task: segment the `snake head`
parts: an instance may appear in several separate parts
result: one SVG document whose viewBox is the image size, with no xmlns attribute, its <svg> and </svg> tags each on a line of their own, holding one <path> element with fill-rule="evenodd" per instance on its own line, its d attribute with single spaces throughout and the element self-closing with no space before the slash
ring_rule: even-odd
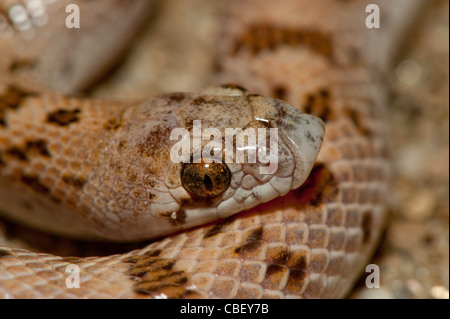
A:
<svg viewBox="0 0 450 319">
<path fill-rule="evenodd" d="M 286 194 L 304 183 L 312 168 L 321 146 L 324 134 L 324 123 L 317 117 L 302 113 L 294 107 L 283 101 L 252 94 L 239 87 L 227 85 L 220 87 L 209 87 L 197 94 L 178 110 L 176 116 L 182 127 L 172 137 L 179 140 L 171 150 L 171 163 L 166 179 L 166 185 L 175 201 L 180 204 L 180 209 L 171 216 L 176 220 L 180 210 L 183 216 L 184 228 L 206 223 L 219 218 L 224 218 Z"/>
</svg>

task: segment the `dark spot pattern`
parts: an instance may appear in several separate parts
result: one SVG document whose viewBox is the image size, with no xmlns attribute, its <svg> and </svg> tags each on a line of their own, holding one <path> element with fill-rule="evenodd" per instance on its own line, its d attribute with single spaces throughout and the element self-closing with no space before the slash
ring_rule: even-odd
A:
<svg viewBox="0 0 450 319">
<path fill-rule="evenodd" d="M 137 150 L 140 155 L 148 157 L 157 157 L 161 156 L 161 152 L 166 151 L 166 145 L 170 139 L 171 127 L 162 124 L 155 127 L 148 135 L 145 141 L 141 144 L 139 144 Z"/>
<path fill-rule="evenodd" d="M 55 111 L 48 114 L 47 118 L 47 122 L 61 126 L 67 126 L 73 123 L 75 123 L 79 121 L 79 114 L 82 112 L 78 109 L 70 110 L 60 109 Z"/>
<path fill-rule="evenodd" d="M 308 130 L 305 134 L 305 136 L 310 142 L 315 143 L 315 139 Z"/>
<path fill-rule="evenodd" d="M 300 30 L 292 28 L 286 28 L 269 25 L 253 25 L 236 41 L 233 51 L 234 56 L 243 49 L 251 52 L 255 55 L 264 50 L 275 50 L 281 46 L 288 46 L 293 48 L 301 46 L 307 47 L 313 51 L 326 57 L 327 59 L 332 60 L 333 56 L 332 43 L 330 36 L 326 34 L 311 30 Z"/>
<path fill-rule="evenodd" d="M 203 238 L 206 239 L 214 236 L 222 232 L 226 226 L 230 224 L 235 218 L 237 216 L 231 216 L 213 225 L 206 233 Z"/>
<path fill-rule="evenodd" d="M 187 98 L 187 95 L 183 93 L 172 93 L 171 95 L 170 93 L 169 100 L 171 102 L 178 103 L 182 101 Z"/>
<path fill-rule="evenodd" d="M 49 188 L 42 184 L 37 176 L 29 175 L 24 175 L 21 177 L 21 181 L 25 184 L 31 188 L 35 191 L 44 195 L 46 195 L 50 192 Z"/>
<path fill-rule="evenodd" d="M 330 101 L 331 100 L 329 91 L 325 89 L 321 89 L 316 92 L 307 95 L 306 100 L 302 103 L 304 112 L 309 114 L 314 115 L 320 118 L 325 122 L 329 120 L 334 118 L 334 114 L 333 114 L 331 106 Z"/>
<path fill-rule="evenodd" d="M 56 204 L 60 204 L 62 201 L 62 199 L 53 195 L 52 194 L 49 198 L 52 202 Z"/>
<path fill-rule="evenodd" d="M 87 180 L 86 179 L 82 177 L 78 177 L 69 175 L 64 175 L 63 174 L 62 179 L 65 183 L 74 187 L 78 189 L 81 189 L 87 182 Z"/>
<path fill-rule="evenodd" d="M 294 191 L 299 199 L 299 205 L 306 205 L 319 206 L 324 203 L 331 202 L 337 199 L 338 193 L 337 182 L 334 177 L 330 170 L 323 163 L 319 163 L 314 166 L 310 175 L 304 185 L 298 189 Z"/>
<path fill-rule="evenodd" d="M 262 233 L 263 229 L 262 226 L 259 227 L 253 230 L 247 238 L 247 243 L 249 243 L 261 240 L 262 238 Z"/>
<path fill-rule="evenodd" d="M 365 136 L 371 137 L 373 135 L 372 134 L 371 130 L 364 125 L 362 120 L 363 116 L 355 110 L 350 108 L 345 108 L 344 111 L 345 115 L 349 118 L 361 134 Z"/>
<path fill-rule="evenodd" d="M 14 110 L 19 108 L 22 104 L 24 99 L 38 95 L 36 93 L 27 91 L 20 88 L 16 86 L 8 86 L 8 87 L 3 94 L 0 94 L 0 126 L 7 126 L 6 117 L 6 112 L 9 108 L 9 110 Z"/>
<path fill-rule="evenodd" d="M 47 141 L 43 139 L 37 139 L 35 140 L 28 140 L 24 146 L 14 146 L 9 148 L 5 151 L 5 155 L 6 155 L 20 161 L 25 162 L 29 161 L 29 159 L 36 155 L 44 157 L 50 157 L 51 155 L 47 147 Z"/>
<path fill-rule="evenodd" d="M 27 154 L 34 153 L 38 154 L 44 157 L 50 157 L 51 155 L 47 147 L 47 141 L 43 139 L 38 139 L 34 140 L 30 140 L 26 142 L 26 144 L 25 149 Z"/>
<path fill-rule="evenodd" d="M 281 272 L 285 272 L 286 270 L 286 268 L 280 265 L 274 264 L 272 264 L 267 266 L 266 275 L 266 277 L 269 277 L 277 274 Z"/>
<path fill-rule="evenodd" d="M 28 158 L 25 152 L 25 151 L 18 147 L 12 147 L 8 149 L 7 148 L 6 153 L 7 155 L 16 159 L 23 162 L 28 161 Z"/>
<path fill-rule="evenodd" d="M 292 294 L 298 293 L 301 291 L 305 283 L 305 279 L 307 275 L 307 271 L 302 269 L 292 269 L 289 273 L 288 281 L 286 285 L 286 289 L 287 289 L 289 293 L 294 293 Z"/>
<path fill-rule="evenodd" d="M 161 258 L 160 255 L 162 251 L 158 249 L 156 250 L 152 250 L 144 254 L 127 258 L 124 262 L 131 265 L 127 273 L 136 283 L 134 287 L 134 291 L 139 294 L 152 295 L 154 296 L 164 294 L 170 299 L 187 297 L 189 293 L 195 293 L 183 286 L 188 280 L 188 276 L 186 272 L 182 270 L 173 270 L 176 260 L 169 258 Z"/>
<path fill-rule="evenodd" d="M 36 60 L 26 59 L 18 59 L 18 60 L 11 61 L 13 62 L 9 65 L 9 71 L 13 73 L 19 71 L 19 70 L 32 69 L 36 66 Z"/>
<path fill-rule="evenodd" d="M 119 142 L 118 148 L 121 152 L 125 147 L 126 149 L 127 144 L 126 141 L 122 140 Z"/>
<path fill-rule="evenodd" d="M 168 220 L 171 225 L 176 226 L 182 225 L 185 224 L 186 214 L 184 209 L 182 208 L 181 208 L 176 212 L 168 212 L 160 215 L 162 216 Z"/>
<path fill-rule="evenodd" d="M 307 265 L 307 259 L 305 255 L 303 254 L 299 254 L 291 252 L 288 255 L 288 260 L 287 262 L 289 267 L 293 269 L 302 270 L 306 269 Z"/>
<path fill-rule="evenodd" d="M 8 251 L 1 249 L 0 250 L 0 259 L 1 257 L 12 256 L 12 255 L 13 254 Z"/>
<path fill-rule="evenodd" d="M 286 98 L 287 92 L 286 88 L 285 88 L 281 86 L 277 86 L 273 88 L 272 95 L 273 98 L 278 99 L 284 100 Z"/>
<path fill-rule="evenodd" d="M 266 259 L 269 264 L 271 264 L 284 265 L 286 262 L 289 256 L 290 255 L 287 247 L 283 247 L 281 248 L 269 249 L 267 252 L 267 257 Z"/>
<path fill-rule="evenodd" d="M 370 211 L 364 211 L 362 215 L 361 227 L 363 231 L 363 243 L 367 243 L 371 236 L 372 222 L 372 216 Z"/>
<path fill-rule="evenodd" d="M 103 126 L 105 130 L 112 130 L 114 131 L 118 129 L 122 126 L 121 120 L 114 117 L 114 118 L 109 119 Z"/>
<path fill-rule="evenodd" d="M 208 230 L 206 234 L 204 235 L 204 239 L 212 237 L 215 235 L 220 233 L 223 227 L 223 224 L 221 223 L 217 223 L 219 224 L 216 224 Z"/>
<path fill-rule="evenodd" d="M 241 255 L 255 251 L 264 243 L 262 240 L 262 234 L 263 230 L 262 226 L 260 226 L 253 230 L 248 236 L 243 244 L 235 248 L 234 252 Z"/>
</svg>

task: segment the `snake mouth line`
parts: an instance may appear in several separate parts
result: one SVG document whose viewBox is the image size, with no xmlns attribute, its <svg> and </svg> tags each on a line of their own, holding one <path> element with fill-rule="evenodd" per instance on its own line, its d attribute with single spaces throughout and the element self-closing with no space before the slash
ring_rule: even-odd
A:
<svg viewBox="0 0 450 319">
<path fill-rule="evenodd" d="M 302 185 L 310 174 L 323 142 L 325 131 L 325 123 L 319 118 L 309 114 L 304 114 L 292 106 L 284 102 L 277 100 L 276 107 L 282 116 L 276 121 L 276 125 L 281 131 L 280 135 L 283 141 L 294 155 L 295 163 L 294 178 L 292 186 L 293 189 L 297 188 Z"/>
</svg>

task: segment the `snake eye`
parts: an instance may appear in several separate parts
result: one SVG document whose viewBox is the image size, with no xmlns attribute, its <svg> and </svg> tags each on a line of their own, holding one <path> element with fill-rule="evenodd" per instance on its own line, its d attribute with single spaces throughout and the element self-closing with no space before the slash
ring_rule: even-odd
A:
<svg viewBox="0 0 450 319">
<path fill-rule="evenodd" d="M 227 189 L 231 180 L 231 173 L 226 165 L 222 163 L 200 163 L 196 164 L 186 164 L 181 171 L 181 181 L 184 188 L 191 193 L 199 197 L 212 197 L 221 193 Z"/>
</svg>

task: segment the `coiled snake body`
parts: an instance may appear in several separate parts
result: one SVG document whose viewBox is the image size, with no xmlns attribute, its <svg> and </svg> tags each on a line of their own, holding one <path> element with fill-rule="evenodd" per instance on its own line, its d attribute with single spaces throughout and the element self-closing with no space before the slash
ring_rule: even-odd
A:
<svg viewBox="0 0 450 319">
<path fill-rule="evenodd" d="M 140 298 L 145 297 L 174 298 L 328 298 L 345 296 L 364 267 L 376 244 L 383 226 L 389 171 L 386 146 L 387 131 L 383 123 L 384 92 L 381 80 L 394 44 L 419 2 L 380 4 L 384 18 L 381 30 L 366 28 L 366 1 L 227 1 L 222 7 L 223 27 L 217 54 L 217 83 L 236 83 L 249 91 L 236 86 L 208 88 L 196 94 L 168 94 L 143 102 L 117 102 L 72 98 L 43 92 L 50 89 L 70 93 L 81 89 L 106 67 L 120 50 L 118 39 L 126 38 L 134 32 L 152 2 L 109 2 L 108 18 L 101 15 L 101 5 L 80 1 L 84 25 L 74 37 L 56 13 L 32 40 L 23 39 L 17 32 L 1 38 L 0 69 L 2 76 L 0 91 L 0 209 L 11 218 L 51 231 L 78 237 L 97 237 L 115 240 L 137 240 L 164 235 L 222 217 L 227 218 L 158 240 L 141 249 L 107 257 L 67 258 L 0 245 L 0 296 L 8 298 L 86 297 Z M 203 190 L 188 193 L 182 167 L 169 164 L 170 130 L 182 124 L 187 128 L 199 116 L 210 127 L 261 127 L 266 122 L 281 129 L 280 161 L 277 173 L 267 178 L 257 174 L 254 165 L 228 166 L 231 181 L 226 182 L 209 171 Z M 303 112 L 318 116 L 325 122 L 326 132 L 323 144 L 311 173 L 303 186 L 295 190 L 308 176 L 299 170 L 310 171 L 313 160 L 307 148 L 319 150 L 322 122 L 299 112 L 280 100 L 285 100 Z M 80 288 L 66 287 L 67 266 L 73 264 L 80 268 Z M 301 148 L 296 137 L 300 125 L 309 137 L 309 144 Z M 105 31 L 117 22 L 117 35 Z M 148 223 L 154 214 L 160 218 L 158 223 Z M 104 34 L 102 47 L 95 45 Z M 124 10 L 128 12 L 127 18 L 119 19 Z M 306 122 L 315 122 L 305 130 Z M 204 193 L 213 192 L 213 200 Z M 63 50 L 74 47 L 71 54 Z"/>
</svg>

